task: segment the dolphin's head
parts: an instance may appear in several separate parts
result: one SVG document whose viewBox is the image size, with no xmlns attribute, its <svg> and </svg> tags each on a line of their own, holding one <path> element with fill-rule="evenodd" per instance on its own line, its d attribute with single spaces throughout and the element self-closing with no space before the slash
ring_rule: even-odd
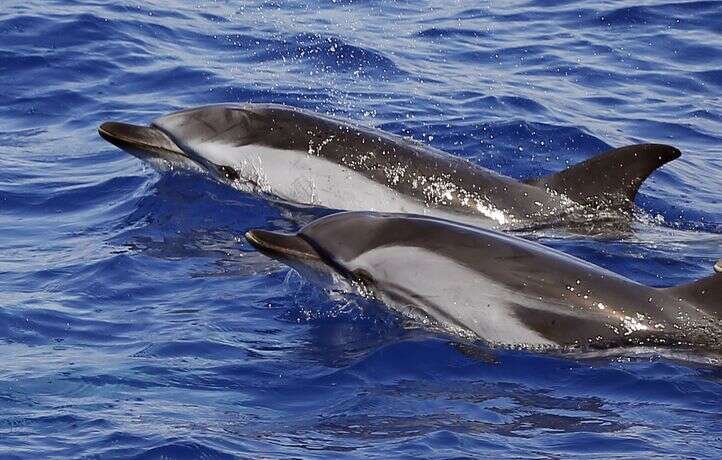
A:
<svg viewBox="0 0 722 460">
<path fill-rule="evenodd" d="M 375 290 L 374 285 L 379 278 L 384 276 L 384 265 L 378 263 L 373 256 L 377 249 L 382 249 L 391 245 L 411 245 L 424 244 L 419 239 L 428 239 L 423 231 L 419 232 L 419 225 L 424 225 L 423 218 L 416 216 L 420 221 L 404 220 L 404 215 L 369 212 L 340 212 L 313 221 L 294 234 L 260 230 L 252 230 L 246 233 L 246 239 L 264 254 L 277 259 L 296 269 L 306 276 L 311 272 L 317 273 L 314 281 L 318 281 L 318 273 L 324 273 L 323 286 L 328 285 L 330 274 L 334 273 L 333 280 L 338 283 L 339 277 L 352 282 L 356 282 L 371 290 Z"/>
<path fill-rule="evenodd" d="M 247 232 L 245 236 L 247 241 L 251 243 L 255 248 L 264 254 L 280 261 L 293 268 L 307 278 L 323 287 L 330 287 L 338 283 L 340 273 L 336 270 L 336 266 L 327 258 L 322 249 L 318 248 L 313 240 L 309 240 L 300 232 L 294 234 L 256 229 Z"/>
<path fill-rule="evenodd" d="M 131 154 L 160 167 L 180 168 L 204 171 L 223 181 L 232 181 L 239 178 L 234 165 L 230 147 L 239 147 L 253 142 L 253 135 L 267 123 L 265 118 L 238 105 L 217 105 L 196 108 L 175 112 L 156 119 L 148 126 L 141 126 L 118 122 L 105 122 L 98 128 L 101 137 Z"/>
<path fill-rule="evenodd" d="M 161 168 L 165 166 L 172 167 L 181 167 L 185 169 L 203 169 L 200 164 L 194 161 L 170 138 L 162 131 L 154 127 L 137 125 L 120 122 L 105 122 L 98 129 L 100 136 L 109 142 L 139 158 Z"/>
</svg>

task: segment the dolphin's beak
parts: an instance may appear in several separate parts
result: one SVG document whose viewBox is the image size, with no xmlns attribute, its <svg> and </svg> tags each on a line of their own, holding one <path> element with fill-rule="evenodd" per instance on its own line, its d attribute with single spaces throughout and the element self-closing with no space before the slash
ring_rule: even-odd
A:
<svg viewBox="0 0 722 460">
<path fill-rule="evenodd" d="M 313 261 L 320 261 L 321 258 L 317 251 L 307 242 L 302 238 L 293 234 L 288 234 L 263 230 L 250 230 L 245 234 L 246 240 L 263 253 L 271 257 L 276 258 L 291 259 Z"/>
<path fill-rule="evenodd" d="M 98 129 L 99 135 L 109 142 L 130 153 L 141 158 L 149 156 L 159 156 L 163 157 L 173 154 L 183 157 L 188 157 L 167 135 L 157 128 L 152 127 L 135 125 L 118 122 L 105 122 Z"/>
</svg>

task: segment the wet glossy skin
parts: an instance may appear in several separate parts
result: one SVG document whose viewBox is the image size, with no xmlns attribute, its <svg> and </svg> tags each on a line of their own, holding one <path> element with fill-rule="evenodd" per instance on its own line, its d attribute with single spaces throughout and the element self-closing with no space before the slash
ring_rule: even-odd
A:
<svg viewBox="0 0 722 460">
<path fill-rule="evenodd" d="M 268 254 L 295 266 L 307 260 L 323 261 L 330 270 L 357 282 L 363 293 L 371 294 L 393 308 L 462 335 L 471 335 L 497 345 L 539 348 L 558 347 L 610 347 L 626 345 L 702 346 L 712 348 L 719 347 L 722 329 L 713 312 L 699 309 L 706 306 L 682 299 L 675 289 L 658 289 L 640 284 L 584 261 L 536 243 L 505 234 L 427 217 L 356 212 L 335 214 L 312 222 L 295 235 L 280 235 L 273 232 L 250 232 L 248 240 Z M 714 275 L 707 280 L 717 286 L 722 275 Z M 298 258 L 296 248 L 303 248 L 304 257 Z"/>
<path fill-rule="evenodd" d="M 577 217 L 582 221 L 606 218 L 629 211 L 638 187 L 653 170 L 680 155 L 676 149 L 664 145 L 644 144 L 613 150 L 590 160 L 567 174 L 521 182 L 422 144 L 378 130 L 356 125 L 300 109 L 270 104 L 248 104 L 200 107 L 169 114 L 154 121 L 149 128 L 111 122 L 100 126 L 100 133 L 105 139 L 146 160 L 156 155 L 172 163 L 194 162 L 220 180 L 247 191 L 271 195 L 286 201 L 349 210 L 369 210 L 426 214 L 497 228 L 515 228 L 557 223 Z M 133 131 L 138 140 L 133 142 Z"/>
</svg>

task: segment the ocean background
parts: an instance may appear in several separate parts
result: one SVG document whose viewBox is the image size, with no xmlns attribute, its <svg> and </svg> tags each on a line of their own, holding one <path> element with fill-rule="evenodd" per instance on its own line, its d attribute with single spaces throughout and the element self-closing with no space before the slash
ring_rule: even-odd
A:
<svg viewBox="0 0 722 460">
<path fill-rule="evenodd" d="M 101 1 L 3 0 L 0 6 L 0 458 L 189 458 L 347 459 L 428 458 L 722 458 L 722 367 L 711 359 L 680 360 L 650 353 L 588 359 L 458 347 L 452 340 L 410 326 L 381 305 L 354 297 L 330 296 L 284 266 L 255 252 L 242 237 L 248 228 L 296 229 L 295 212 L 220 185 L 202 176 L 158 172 L 100 139 L 95 129 L 106 119 L 140 123 L 179 108 L 222 102 L 273 102 L 311 109 L 414 138 L 518 179 L 556 171 L 608 148 L 638 142 L 665 142 L 681 148 L 684 156 L 656 172 L 641 189 L 632 237 L 617 241 L 555 232 L 528 236 L 646 284 L 668 286 L 707 276 L 722 250 L 722 2 L 602 1 L 250 1 Z"/>
</svg>

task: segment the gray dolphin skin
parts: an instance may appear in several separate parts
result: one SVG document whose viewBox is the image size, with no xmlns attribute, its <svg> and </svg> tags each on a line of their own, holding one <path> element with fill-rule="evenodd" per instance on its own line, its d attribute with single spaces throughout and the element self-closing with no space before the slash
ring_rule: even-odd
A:
<svg viewBox="0 0 722 460">
<path fill-rule="evenodd" d="M 516 229 L 628 217 L 640 185 L 657 168 L 679 156 L 680 152 L 673 147 L 657 144 L 639 144 L 611 150 L 553 175 L 522 182 L 496 173 L 463 159 L 408 139 L 297 108 L 269 104 L 211 105 L 161 116 L 146 127 L 110 121 L 99 126 L 100 136 L 122 149 L 161 168 L 181 168 L 206 172 L 216 179 L 241 190 L 260 194 L 285 202 L 345 210 L 365 210 L 429 215 L 496 229 Z"/>
<path fill-rule="evenodd" d="M 704 349 L 718 351 L 722 348 L 722 268 L 718 262 L 712 275 L 692 283 L 668 288 L 649 287 L 567 254 L 512 235 L 425 216 L 360 212 L 342 212 L 314 220 L 294 235 L 255 229 L 246 234 L 247 240 L 261 252 L 312 276 L 315 282 L 354 289 L 432 327 L 473 339 L 480 339 L 493 346 L 549 350 L 605 349 L 630 346 Z"/>
</svg>

